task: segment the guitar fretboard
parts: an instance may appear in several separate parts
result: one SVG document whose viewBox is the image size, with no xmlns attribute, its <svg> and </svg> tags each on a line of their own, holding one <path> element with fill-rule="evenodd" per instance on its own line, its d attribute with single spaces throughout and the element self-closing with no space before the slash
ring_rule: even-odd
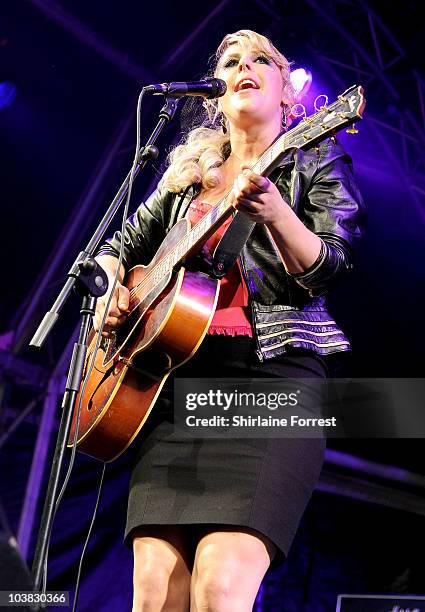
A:
<svg viewBox="0 0 425 612">
<path fill-rule="evenodd" d="M 315 114 L 309 117 L 305 117 L 298 125 L 280 136 L 260 157 L 252 167 L 252 171 L 267 177 L 288 151 L 294 148 L 307 148 L 320 141 L 342 127 L 349 125 L 361 117 L 365 103 L 363 93 L 363 89 L 359 86 L 355 86 L 343 93 L 332 105 L 323 107 Z M 230 191 L 206 214 L 191 229 L 155 266 L 144 282 L 152 286 L 156 285 L 172 271 L 176 264 L 180 263 L 206 241 L 220 226 L 231 213 L 232 207 L 230 201 Z"/>
</svg>

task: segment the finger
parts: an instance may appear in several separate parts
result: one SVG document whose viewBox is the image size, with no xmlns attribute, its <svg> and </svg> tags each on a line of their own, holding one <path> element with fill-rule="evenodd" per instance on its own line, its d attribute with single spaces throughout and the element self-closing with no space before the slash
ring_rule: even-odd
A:
<svg viewBox="0 0 425 612">
<path fill-rule="evenodd" d="M 260 195 L 264 193 L 263 189 L 262 189 L 256 184 L 249 179 L 249 177 L 243 174 L 239 174 L 238 177 L 238 185 L 240 193 L 245 196 L 250 196 L 254 194 Z"/>
<path fill-rule="evenodd" d="M 272 184 L 268 178 L 253 172 L 248 168 L 243 169 L 243 175 L 246 179 L 246 180 L 255 185 L 258 190 L 263 193 L 269 191 Z"/>
<path fill-rule="evenodd" d="M 122 312 L 128 311 L 129 307 L 130 295 L 128 288 L 122 285 L 118 285 L 118 295 L 117 297 L 118 307 Z"/>
<path fill-rule="evenodd" d="M 238 189 L 238 195 L 242 195 L 245 196 L 254 192 L 255 191 L 259 191 L 257 187 L 254 184 L 249 181 L 249 179 L 242 174 L 239 174 L 236 178 L 237 185 Z"/>
<path fill-rule="evenodd" d="M 255 193 L 253 192 L 248 194 L 244 194 L 242 193 L 237 199 L 236 197 L 236 202 L 240 202 L 244 201 L 248 203 L 254 203 L 259 204 L 264 207 L 264 203 L 262 199 L 263 195 L 262 193 Z"/>
<path fill-rule="evenodd" d="M 100 317 L 98 313 L 96 312 L 93 318 L 93 327 L 96 332 L 99 330 L 100 324 Z"/>
<path fill-rule="evenodd" d="M 241 200 L 243 201 L 239 201 L 235 207 L 238 211 L 255 215 L 257 215 L 261 212 L 261 208 L 260 208 L 251 202 L 247 200 Z"/>
<path fill-rule="evenodd" d="M 235 202 L 235 204 L 243 200 L 249 200 L 261 202 L 258 199 L 260 192 L 256 193 L 253 191 L 252 186 L 245 178 L 240 175 L 234 181 L 233 195 Z"/>
<path fill-rule="evenodd" d="M 112 316 L 117 317 L 121 316 L 124 312 L 128 312 L 130 293 L 128 289 L 119 283 L 115 288 L 109 307 L 108 313 Z M 97 303 L 104 308 L 107 306 L 100 301 Z M 104 301 L 107 302 L 107 299 Z"/>
<path fill-rule="evenodd" d="M 117 326 L 120 326 L 125 323 L 126 320 L 128 315 L 129 314 L 125 313 L 118 317 L 117 324 Z"/>
<path fill-rule="evenodd" d="M 109 327 L 106 324 L 102 330 L 102 336 L 109 339 L 115 338 L 116 334 L 116 329 L 113 328 L 115 327 Z"/>
<path fill-rule="evenodd" d="M 108 339 L 113 339 L 115 336 L 115 332 L 111 331 L 107 331 L 103 330 L 101 336 Z"/>
<path fill-rule="evenodd" d="M 117 317 L 118 316 L 113 316 L 112 317 L 110 313 L 106 319 L 104 327 L 107 331 L 109 331 L 113 330 L 120 325 L 123 321 L 121 320 L 121 316 Z M 124 318 L 125 320 L 125 315 Z"/>
<path fill-rule="evenodd" d="M 122 286 L 118 286 L 115 290 L 109 309 L 109 315 L 115 317 L 120 317 L 124 313 L 128 313 L 129 299 L 129 292 L 127 288 Z"/>
<path fill-rule="evenodd" d="M 106 329 L 106 331 L 114 331 L 126 322 L 127 316 L 128 315 L 124 314 L 118 317 L 110 317 L 110 316 L 106 319 L 104 329 Z"/>
<path fill-rule="evenodd" d="M 250 197 L 249 198 L 243 197 L 238 198 L 238 203 L 247 207 L 253 210 L 260 211 L 262 208 L 262 201 L 258 202 L 254 200 Z"/>
<path fill-rule="evenodd" d="M 98 300 L 93 321 L 94 321 L 94 325 L 96 326 L 97 330 L 100 328 L 103 318 L 105 312 L 105 308 L 106 304 L 102 300 Z"/>
<path fill-rule="evenodd" d="M 117 293 L 116 291 L 112 298 L 109 307 L 108 316 L 117 317 L 119 317 L 122 313 L 118 306 L 117 297 Z"/>
</svg>

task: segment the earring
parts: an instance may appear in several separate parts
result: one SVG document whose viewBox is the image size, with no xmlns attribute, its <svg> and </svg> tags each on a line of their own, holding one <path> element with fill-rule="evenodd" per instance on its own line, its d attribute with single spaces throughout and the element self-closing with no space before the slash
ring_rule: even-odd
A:
<svg viewBox="0 0 425 612">
<path fill-rule="evenodd" d="M 220 121 L 220 125 L 224 134 L 228 133 L 227 132 L 226 122 L 226 118 L 225 118 L 224 114 L 221 114 Z"/>
</svg>

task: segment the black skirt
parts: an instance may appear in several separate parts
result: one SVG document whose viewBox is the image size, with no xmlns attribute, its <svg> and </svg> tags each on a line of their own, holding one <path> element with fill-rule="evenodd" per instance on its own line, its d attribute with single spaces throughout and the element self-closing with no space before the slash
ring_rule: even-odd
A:
<svg viewBox="0 0 425 612">
<path fill-rule="evenodd" d="M 325 443 L 323 439 L 265 438 L 246 439 L 192 438 L 183 437 L 175 431 L 172 421 L 172 394 L 173 380 L 170 380 L 136 441 L 137 451 L 131 478 L 125 541 L 128 546 L 132 547 L 132 531 L 137 527 L 151 525 L 191 525 L 195 534 L 196 527 L 214 525 L 241 526 L 257 530 L 268 537 L 279 549 L 273 564 L 281 562 L 287 554 L 302 515 L 318 479 L 323 462 Z M 234 337 L 213 335 L 207 337 L 194 357 L 176 371 L 175 376 L 189 378 L 203 377 L 224 378 L 268 377 L 299 378 L 326 377 L 326 366 L 321 358 L 311 353 L 297 352 L 260 363 L 255 355 L 254 341 L 247 337 Z"/>
</svg>

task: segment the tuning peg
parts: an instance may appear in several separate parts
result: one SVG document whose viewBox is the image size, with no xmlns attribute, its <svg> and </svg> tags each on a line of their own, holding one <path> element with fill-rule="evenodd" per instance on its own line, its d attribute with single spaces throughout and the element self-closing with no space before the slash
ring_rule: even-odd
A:
<svg viewBox="0 0 425 612">
<path fill-rule="evenodd" d="M 346 132 L 346 133 L 351 134 L 358 134 L 359 132 L 357 128 L 356 129 L 355 124 L 351 124 L 353 125 L 347 129 Z"/>
</svg>

